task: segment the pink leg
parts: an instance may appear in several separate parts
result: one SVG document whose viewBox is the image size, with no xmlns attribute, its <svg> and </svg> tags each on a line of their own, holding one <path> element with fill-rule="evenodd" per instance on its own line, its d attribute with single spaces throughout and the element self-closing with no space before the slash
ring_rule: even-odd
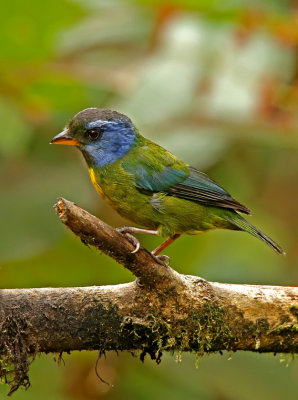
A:
<svg viewBox="0 0 298 400">
<path fill-rule="evenodd" d="M 180 234 L 176 234 L 171 237 L 170 237 L 154 250 L 152 251 L 152 255 L 157 256 L 159 254 L 167 247 L 181 236 Z"/>
<path fill-rule="evenodd" d="M 149 234 L 158 236 L 159 235 L 157 230 L 149 230 L 135 227 L 123 226 L 125 227 L 116 228 L 117 231 L 123 233 L 130 233 L 130 234 L 134 233 Z"/>
</svg>

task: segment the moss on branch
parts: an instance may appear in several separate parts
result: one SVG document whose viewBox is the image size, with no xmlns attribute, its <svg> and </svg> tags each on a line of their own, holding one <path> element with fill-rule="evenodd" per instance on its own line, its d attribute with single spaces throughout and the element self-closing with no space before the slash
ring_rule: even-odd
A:
<svg viewBox="0 0 298 400">
<path fill-rule="evenodd" d="M 1 299 L 0 318 L 0 377 L 11 386 L 11 394 L 20 386 L 28 388 L 30 384 L 28 374 L 30 363 L 38 352 L 67 352 L 75 350 L 123 351 L 121 350 L 138 351 L 142 360 L 147 355 L 159 363 L 164 352 L 194 352 L 199 358 L 206 352 L 243 350 L 257 352 L 298 353 L 298 288 L 288 287 L 226 284 L 206 281 L 197 277 L 179 274 L 168 266 L 160 265 L 147 250 L 141 248 L 138 253 L 132 254 L 133 246 L 122 234 L 67 200 L 59 199 L 56 209 L 61 221 L 85 242 L 103 251 L 130 270 L 141 280 L 142 286 L 134 282 L 120 285 L 76 288 L 3 289 L 0 292 Z"/>
</svg>

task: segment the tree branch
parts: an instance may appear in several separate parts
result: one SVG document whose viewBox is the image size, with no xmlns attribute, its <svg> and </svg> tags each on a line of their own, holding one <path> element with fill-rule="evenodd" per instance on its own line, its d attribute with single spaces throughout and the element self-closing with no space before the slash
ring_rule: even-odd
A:
<svg viewBox="0 0 298 400">
<path fill-rule="evenodd" d="M 132 253 L 135 247 L 126 237 L 126 235 L 117 231 L 110 226 L 68 200 L 60 198 L 55 206 L 56 211 L 61 221 L 77 235 L 81 239 L 84 244 L 94 246 L 131 271 L 134 275 L 142 280 L 142 283 L 148 286 L 155 285 L 175 285 L 179 284 L 180 280 L 179 274 L 168 266 L 159 264 L 151 253 L 141 247 L 138 252 Z"/>
<path fill-rule="evenodd" d="M 0 356 L 2 360 L 0 374 L 10 382 L 13 392 L 19 385 L 28 386 L 28 356 L 41 352 L 59 352 L 84 349 L 101 351 L 116 350 L 140 351 L 141 360 L 147 353 L 159 363 L 163 351 L 191 351 L 203 356 L 204 352 L 245 350 L 249 351 L 298 353 L 298 288 L 288 287 L 225 284 L 206 281 L 198 277 L 182 275 L 165 265 L 160 265 L 148 251 L 142 248 L 136 253 L 131 253 L 134 247 L 125 236 L 79 207 L 65 199 L 60 199 L 55 207 L 61 221 L 87 244 L 96 247 L 123 265 L 139 278 L 141 285 L 136 282 L 110 286 L 75 288 L 0 289 L 1 304 L 0 313 Z"/>
</svg>

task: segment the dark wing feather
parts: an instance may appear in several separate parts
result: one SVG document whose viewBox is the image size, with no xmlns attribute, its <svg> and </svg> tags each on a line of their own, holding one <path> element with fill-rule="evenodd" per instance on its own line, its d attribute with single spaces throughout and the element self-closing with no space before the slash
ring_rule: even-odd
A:
<svg viewBox="0 0 298 400">
<path fill-rule="evenodd" d="M 189 167 L 190 175 L 182 182 L 168 188 L 167 193 L 176 197 L 194 201 L 206 205 L 226 208 L 241 212 L 246 214 L 250 214 L 250 210 L 246 207 L 231 197 L 229 193 L 203 173 L 192 167 Z"/>
<path fill-rule="evenodd" d="M 175 197 L 192 201 L 206 205 L 225 208 L 244 213 L 249 214 L 250 210 L 231 197 L 229 193 L 203 173 L 191 167 L 179 160 L 170 153 L 151 142 L 150 146 L 146 146 L 139 149 L 139 155 L 131 155 L 131 158 L 127 157 L 122 161 L 122 167 L 134 177 L 135 184 L 139 191 L 149 194 L 162 192 Z"/>
</svg>

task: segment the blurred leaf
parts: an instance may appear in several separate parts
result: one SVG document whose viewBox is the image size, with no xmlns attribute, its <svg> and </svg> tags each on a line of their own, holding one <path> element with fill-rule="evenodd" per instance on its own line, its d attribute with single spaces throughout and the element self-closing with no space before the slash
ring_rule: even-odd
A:
<svg viewBox="0 0 298 400">
<path fill-rule="evenodd" d="M 199 169 L 205 170 L 215 164 L 227 150 L 229 145 L 229 140 L 221 132 L 211 128 L 203 128 L 193 129 L 195 128 L 185 127 L 179 127 L 170 131 L 165 132 L 161 138 L 155 131 L 151 133 L 150 138 L 158 143 L 189 164 L 190 164 Z"/>
<path fill-rule="evenodd" d="M 138 42 L 148 34 L 148 20 L 143 18 L 138 9 L 131 7 L 127 4 L 123 6 L 121 3 L 114 3 L 114 7 L 104 7 L 99 3 L 98 11 L 96 6 L 92 13 L 75 26 L 64 31 L 57 45 L 57 50 L 61 55 L 65 55 L 76 52 L 96 48 L 96 46 L 111 46 L 115 45 L 120 46 L 125 43 L 129 44 L 132 40 Z M 90 7 L 90 2 L 86 4 L 83 1 L 82 4 L 88 8 Z"/>
<path fill-rule="evenodd" d="M 30 12 L 28 12 L 28 3 L 21 0 L 6 2 L 1 6 L 1 19 L 0 34 L 2 41 L 0 59 L 7 61 L 9 60 L 27 62 L 33 60 L 40 60 L 50 56 L 52 53 L 52 44 L 57 33 L 61 28 L 74 22 L 83 14 L 80 8 L 66 0 L 46 0 L 41 2 L 38 0 L 30 0 Z"/>
<path fill-rule="evenodd" d="M 58 195 L 74 199 L 73 192 L 78 194 L 77 199 L 81 198 L 86 205 L 92 188 L 80 165 L 74 166 L 65 164 L 61 166 L 56 164 L 46 165 L 42 163 L 23 164 L 19 161 L 15 161 L 2 170 L 2 179 L 4 183 L 1 188 L 6 195 L 0 197 L 1 222 L 0 243 L 0 260 L 17 259 L 30 256 L 45 250 L 49 245 L 57 240 L 57 236 L 62 230 L 52 207 Z"/>
<path fill-rule="evenodd" d="M 105 90 L 90 86 L 88 86 L 84 83 L 79 81 L 73 77 L 65 74 L 53 75 L 48 74 L 48 76 L 42 76 L 30 85 L 24 93 L 24 100 L 30 103 L 41 104 L 43 108 L 53 110 L 57 109 L 59 112 L 76 110 L 78 111 L 86 107 L 90 104 L 95 104 L 99 106 L 106 97 L 108 92 Z"/>
<path fill-rule="evenodd" d="M 0 156 L 11 157 L 16 157 L 21 155 L 25 153 L 29 146 L 32 134 L 30 127 L 24 120 L 20 114 L 17 108 L 12 105 L 4 100 L 0 98 L 0 109 L 1 131 L 0 152 Z"/>
</svg>

